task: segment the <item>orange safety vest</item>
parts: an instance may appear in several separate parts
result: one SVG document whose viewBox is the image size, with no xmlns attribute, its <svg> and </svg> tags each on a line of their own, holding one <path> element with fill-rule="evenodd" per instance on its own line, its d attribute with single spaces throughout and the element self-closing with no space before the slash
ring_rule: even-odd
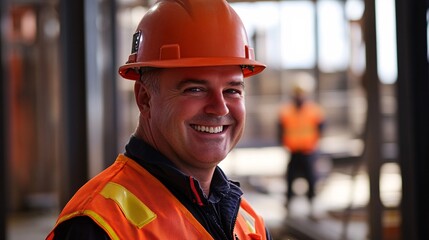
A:
<svg viewBox="0 0 429 240">
<path fill-rule="evenodd" d="M 83 186 L 68 203 L 60 214 L 55 227 L 65 221 L 78 216 L 88 216 L 106 232 L 112 240 L 123 239 L 207 239 L 214 239 L 207 231 L 167 188 L 157 179 L 137 163 L 123 155 L 119 155 L 115 163 Z M 242 199 L 234 233 L 240 239 L 266 239 L 265 227 L 262 218 L 258 216 L 246 201 Z M 54 238 L 54 231 L 53 229 L 46 239 L 50 240 Z"/>
<path fill-rule="evenodd" d="M 283 136 L 283 144 L 292 152 L 300 152 L 309 153 L 313 151 L 317 148 L 319 139 L 319 126 L 324 119 L 321 109 L 317 105 L 311 102 L 304 102 L 299 110 L 294 104 L 288 104 L 281 109 L 280 114 L 280 122 L 285 130 Z"/>
</svg>

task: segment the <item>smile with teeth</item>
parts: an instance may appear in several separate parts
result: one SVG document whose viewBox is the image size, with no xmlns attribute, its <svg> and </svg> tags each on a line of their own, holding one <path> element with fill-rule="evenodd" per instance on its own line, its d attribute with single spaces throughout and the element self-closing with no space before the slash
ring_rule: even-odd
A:
<svg viewBox="0 0 429 240">
<path fill-rule="evenodd" d="M 201 132 L 212 133 L 218 133 L 222 132 L 224 127 L 222 126 L 206 126 L 196 125 L 191 126 L 196 130 Z"/>
</svg>

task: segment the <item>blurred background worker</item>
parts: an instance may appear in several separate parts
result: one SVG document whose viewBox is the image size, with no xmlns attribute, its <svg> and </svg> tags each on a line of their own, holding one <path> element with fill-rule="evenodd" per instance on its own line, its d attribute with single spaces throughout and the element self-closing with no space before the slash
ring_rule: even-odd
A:
<svg viewBox="0 0 429 240">
<path fill-rule="evenodd" d="M 315 166 L 318 150 L 319 141 L 324 123 L 324 116 L 322 111 L 318 104 L 311 100 L 309 96 L 313 90 L 314 80 L 305 76 L 299 76 L 292 86 L 292 100 L 280 108 L 279 119 L 279 141 L 286 149 L 290 154 L 290 160 L 286 169 L 285 178 L 287 183 L 286 198 L 285 206 L 289 211 L 291 199 L 294 195 L 293 184 L 296 179 L 303 177 L 308 183 L 307 197 L 312 209 L 313 199 L 315 195 L 315 185 L 317 177 Z M 310 214 L 314 214 L 311 209 Z"/>
</svg>

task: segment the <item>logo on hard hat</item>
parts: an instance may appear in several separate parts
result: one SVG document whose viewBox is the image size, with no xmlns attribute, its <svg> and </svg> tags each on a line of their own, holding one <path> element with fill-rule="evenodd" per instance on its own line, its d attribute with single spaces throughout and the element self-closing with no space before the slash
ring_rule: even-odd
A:
<svg viewBox="0 0 429 240">
<path fill-rule="evenodd" d="M 137 53 L 139 48 L 140 41 L 141 35 L 141 31 L 137 31 L 133 36 L 132 45 L 131 54 Z"/>
</svg>

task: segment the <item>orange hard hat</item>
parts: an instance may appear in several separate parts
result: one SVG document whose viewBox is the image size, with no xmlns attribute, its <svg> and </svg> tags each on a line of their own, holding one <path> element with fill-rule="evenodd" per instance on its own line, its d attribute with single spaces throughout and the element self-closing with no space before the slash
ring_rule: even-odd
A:
<svg viewBox="0 0 429 240">
<path fill-rule="evenodd" d="M 255 61 L 253 49 L 249 47 L 246 31 L 240 18 L 225 0 L 159 0 L 144 16 L 138 26 L 133 38 L 132 50 L 127 63 L 119 67 L 119 74 L 126 79 L 135 80 L 139 79 L 139 70 L 143 67 L 168 68 L 238 65 L 242 67 L 244 77 L 255 75 L 265 69 L 265 65 Z"/>
</svg>

